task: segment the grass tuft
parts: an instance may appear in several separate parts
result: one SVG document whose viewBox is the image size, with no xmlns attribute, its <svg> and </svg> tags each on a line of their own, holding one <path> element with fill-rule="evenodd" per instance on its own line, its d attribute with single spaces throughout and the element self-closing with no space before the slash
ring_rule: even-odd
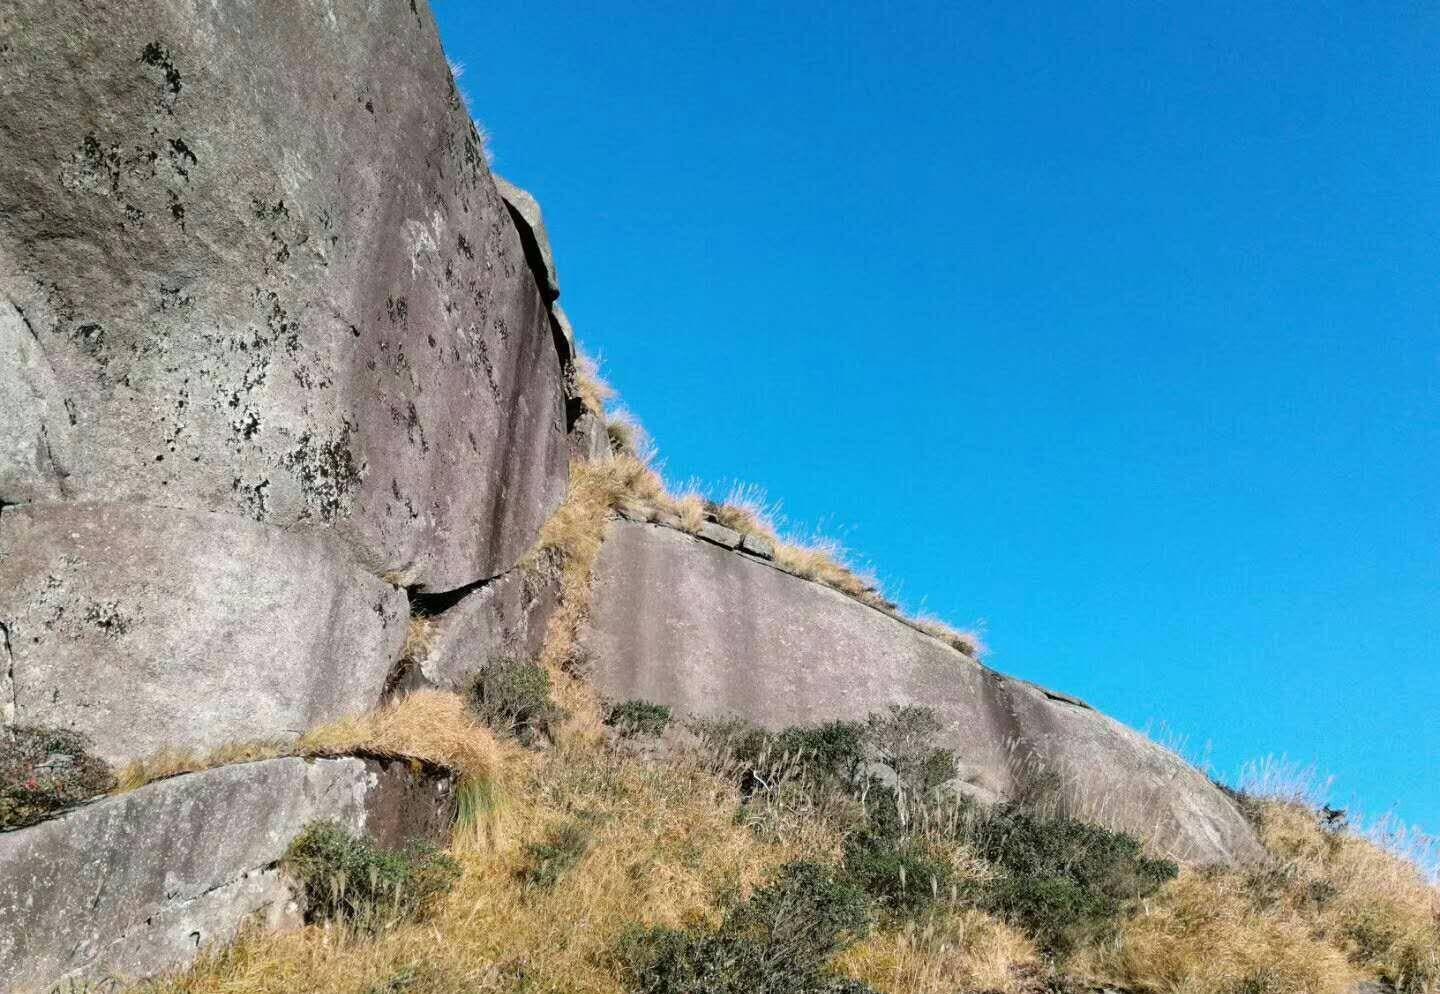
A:
<svg viewBox="0 0 1440 994">
<path fill-rule="evenodd" d="M 452 887 L 460 874 L 459 864 L 427 843 L 416 842 L 401 850 L 382 849 L 367 837 L 355 835 L 333 820 L 312 822 L 290 845 L 281 863 L 302 884 L 308 920 L 336 923 L 369 935 L 420 917 L 426 906 Z"/>
</svg>

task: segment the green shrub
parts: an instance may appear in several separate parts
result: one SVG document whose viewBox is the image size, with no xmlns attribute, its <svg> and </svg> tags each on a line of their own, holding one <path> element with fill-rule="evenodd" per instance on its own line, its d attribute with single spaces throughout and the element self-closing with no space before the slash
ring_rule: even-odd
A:
<svg viewBox="0 0 1440 994">
<path fill-rule="evenodd" d="M 550 676 L 544 668 L 533 663 L 505 659 L 494 662 L 479 673 L 473 680 L 469 695 L 472 706 L 481 719 L 492 728 L 504 734 L 513 734 L 524 740 L 540 733 L 546 733 L 559 714 L 550 698 Z"/>
<path fill-rule="evenodd" d="M 829 973 L 828 958 L 865 934 L 870 924 L 864 895 L 817 864 L 804 862 L 787 865 L 772 884 L 755 892 L 749 901 L 732 910 L 718 928 L 700 931 L 659 928 L 631 931 L 620 941 L 619 958 L 629 989 L 637 994 L 874 994 L 867 986 Z"/>
<path fill-rule="evenodd" d="M 953 873 L 950 867 L 929 855 L 918 838 L 865 828 L 847 838 L 844 849 L 845 878 L 863 890 L 882 909 L 903 916 L 915 915 L 939 900 L 949 899 L 954 889 Z"/>
<path fill-rule="evenodd" d="M 696 730 L 735 760 L 744 772 L 746 793 L 761 783 L 771 786 L 781 781 L 802 780 L 819 789 L 838 789 L 857 797 L 875 787 L 872 767 L 881 766 L 892 772 L 894 782 L 910 794 L 925 795 L 955 777 L 955 761 L 951 751 L 934 747 L 931 740 L 942 727 L 933 709 L 915 706 L 891 706 L 886 712 L 872 714 L 863 722 L 838 720 L 816 725 L 793 726 L 774 733 L 739 722 L 700 723 Z"/>
<path fill-rule="evenodd" d="M 525 885 L 542 888 L 552 888 L 563 875 L 583 857 L 589 845 L 590 833 L 582 824 L 571 822 L 552 831 L 543 841 L 529 844 L 526 848 L 528 860 L 520 875 Z"/>
<path fill-rule="evenodd" d="M 428 843 L 416 842 L 401 850 L 384 849 L 367 837 L 353 835 L 334 820 L 313 822 L 290 844 L 282 864 L 303 885 L 308 919 L 339 922 L 363 932 L 377 932 L 392 925 L 420 917 L 427 903 L 450 889 L 461 874 L 458 863 Z"/>
<path fill-rule="evenodd" d="M 23 726 L 0 732 L 0 830 L 18 828 L 36 823 L 112 789 L 114 785 L 113 773 L 104 762 L 88 753 L 89 742 L 83 735 L 69 730 Z"/>
<path fill-rule="evenodd" d="M 1082 943 L 1104 938 L 1128 911 L 1133 900 L 1150 895 L 1179 872 L 1175 862 L 1145 857 L 1138 839 L 1066 817 L 1041 817 L 1012 805 L 1000 805 L 963 824 L 977 853 L 1001 871 L 983 887 L 979 903 L 983 908 L 1026 930 L 1044 951 L 1061 957 Z"/>
<path fill-rule="evenodd" d="M 632 699 L 609 706 L 604 723 L 617 729 L 623 737 L 642 736 L 657 737 L 664 733 L 672 719 L 671 709 L 667 706 L 644 700 Z"/>
<path fill-rule="evenodd" d="M 859 790 L 866 761 L 866 726 L 860 722 L 835 721 L 819 725 L 793 726 L 777 733 L 738 722 L 698 723 L 696 728 L 704 738 L 733 761 L 741 773 L 742 789 L 747 795 L 759 786 L 773 787 L 777 783 L 800 780 L 818 788 L 838 787 L 847 791 Z"/>
<path fill-rule="evenodd" d="M 932 739 L 943 728 L 933 708 L 891 705 L 886 712 L 868 716 L 865 728 L 865 738 L 877 762 L 892 770 L 898 784 L 911 794 L 924 796 L 956 776 L 955 760 L 952 751 L 936 748 Z"/>
</svg>

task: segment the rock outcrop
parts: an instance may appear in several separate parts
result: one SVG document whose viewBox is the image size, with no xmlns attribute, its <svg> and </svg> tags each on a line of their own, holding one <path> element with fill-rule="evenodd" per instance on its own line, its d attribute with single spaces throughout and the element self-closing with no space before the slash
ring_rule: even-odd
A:
<svg viewBox="0 0 1440 994">
<path fill-rule="evenodd" d="M 79 501 L 25 505 L 0 509 L 0 558 L 6 582 L 0 588 L 0 615 L 10 635 L 9 687 L 0 687 L 11 723 L 84 729 L 103 757 L 116 762 L 145 756 L 178 743 L 200 750 L 230 741 L 292 737 L 324 721 L 366 710 L 378 701 L 405 637 L 408 610 L 405 592 L 348 564 L 325 533 L 276 528 L 222 513 Z"/>
<path fill-rule="evenodd" d="M 402 2 L 373 6 L 151 3 L 118 5 L 0 0 L 0 508 L 0 620 L 16 653 L 5 721 L 60 719 L 92 735 L 103 754 L 125 755 L 165 734 L 192 748 L 232 733 L 246 707 L 260 716 L 250 735 L 266 735 L 375 700 L 384 667 L 395 661 L 400 588 L 450 592 L 503 574 L 517 562 L 565 491 L 568 454 L 566 388 L 570 351 L 552 316 L 553 258 L 537 279 L 525 241 L 486 166 L 484 151 L 451 77 L 427 6 Z M 151 731 L 118 733 L 143 721 Z"/>
<path fill-rule="evenodd" d="M 290 842 L 311 820 L 332 819 L 392 846 L 414 837 L 439 838 L 453 817 L 453 791 L 449 779 L 411 770 L 407 765 L 352 758 L 312 761 L 288 758 L 237 765 L 173 778 L 81 808 L 55 820 L 0 836 L 0 975 L 12 994 L 47 990 L 62 979 L 147 976 L 190 961 L 202 947 L 230 938 L 251 915 L 272 925 L 299 920 L 290 884 L 276 866 Z"/>
<path fill-rule="evenodd" d="M 1071 813 L 1137 832 L 1178 858 L 1201 863 L 1259 858 L 1260 846 L 1234 805 L 1198 771 L 1155 743 L 1072 699 L 1002 675 L 894 618 L 821 585 L 789 575 L 762 560 L 663 526 L 618 520 L 611 523 L 600 558 L 590 623 L 582 641 L 593 683 L 614 700 L 642 698 L 705 716 L 735 715 L 773 729 L 837 718 L 860 719 L 893 703 L 934 707 L 944 723 L 943 744 L 956 752 L 963 789 L 988 799 L 1014 795 L 1019 780 L 1040 771 L 1058 778 L 1061 805 Z"/>
<path fill-rule="evenodd" d="M 496 658 L 537 655 L 558 589 L 520 564 L 566 491 L 568 460 L 611 457 L 605 420 L 582 403 L 554 257 L 536 198 L 491 173 L 423 0 L 370 3 L 0 1 L 0 737 L 17 724 L 78 729 L 111 762 L 241 740 L 286 738 L 420 684 L 455 689 Z M 1224 794 L 1179 758 L 1074 699 L 994 672 L 889 613 L 782 571 L 771 542 L 706 521 L 697 537 L 637 520 L 609 525 L 582 652 L 602 693 L 781 726 L 855 717 L 906 702 L 935 707 L 961 765 L 959 789 L 986 800 L 1012 796 L 1035 771 L 1054 775 L 1066 810 L 1140 833 L 1185 861 L 1245 861 L 1261 853 L 1252 831 Z M 437 771 L 352 759 L 260 761 L 169 779 L 0 836 L 0 977 L 20 992 L 68 978 L 159 972 L 230 936 L 249 915 L 277 924 L 296 913 L 276 860 L 309 820 L 331 817 L 391 844 L 415 833 L 438 835 L 454 811 L 449 781 Z M 408 625 L 429 621 L 429 652 L 405 648 Z"/>
</svg>

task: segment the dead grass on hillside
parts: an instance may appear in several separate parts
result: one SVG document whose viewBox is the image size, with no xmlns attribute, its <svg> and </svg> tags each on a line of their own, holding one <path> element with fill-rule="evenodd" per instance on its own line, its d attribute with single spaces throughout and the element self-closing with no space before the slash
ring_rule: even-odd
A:
<svg viewBox="0 0 1440 994">
<path fill-rule="evenodd" d="M 1360 976 L 1339 951 L 1312 936 L 1304 920 L 1277 907 L 1257 908 L 1240 874 L 1187 869 L 1146 903 L 1138 915 L 1123 924 L 1115 943 L 1099 950 L 1087 950 L 1070 966 L 1076 974 L 1136 991 L 1205 994 L 1252 991 L 1258 994 L 1346 994 Z"/>
<path fill-rule="evenodd" d="M 165 750 L 143 760 L 132 761 L 117 773 L 117 792 L 129 791 L 157 780 L 233 764 L 290 756 L 311 757 L 334 757 L 356 753 L 434 763 L 466 776 L 493 779 L 503 770 L 502 749 L 491 733 L 476 721 L 458 695 L 436 691 L 417 691 L 366 714 L 349 716 L 319 726 L 295 740 L 263 740 L 226 744 L 208 751 Z"/>
<path fill-rule="evenodd" d="M 959 629 L 933 616 L 921 615 L 911 621 L 918 629 L 960 651 L 973 659 L 978 659 L 987 654 L 988 649 L 979 630 Z"/>
<path fill-rule="evenodd" d="M 1402 991 L 1428 991 L 1440 989 L 1440 887 L 1425 879 L 1417 865 L 1358 833 L 1323 827 L 1314 810 L 1297 804 L 1271 801 L 1262 805 L 1260 836 L 1266 848 L 1280 860 L 1285 885 L 1277 890 L 1277 900 L 1308 919 L 1314 929 L 1358 965 L 1381 976 Z"/>
<path fill-rule="evenodd" d="M 1342 826 L 1326 825 L 1323 814 L 1294 800 L 1255 800 L 1260 839 L 1275 861 L 1266 866 L 1226 870 L 1188 870 L 1148 902 L 1143 912 L 1124 926 L 1115 947 L 1091 955 L 1085 967 L 1096 978 L 1143 991 L 1227 992 L 1246 987 L 1270 994 L 1341 994 L 1362 978 L 1378 978 L 1409 994 L 1430 994 L 1440 989 L 1440 891 L 1411 859 Z"/>
<path fill-rule="evenodd" d="M 425 615 L 413 614 L 408 619 L 406 635 L 401 654 L 402 659 L 414 662 L 421 662 L 428 658 L 438 637 L 439 629 L 433 618 Z"/>
<path fill-rule="evenodd" d="M 876 990 L 898 994 L 955 994 L 956 990 L 1022 994 L 1034 987 L 1029 978 L 1041 969 L 1041 960 L 1030 941 L 1020 932 L 980 911 L 966 909 L 881 930 L 836 957 L 836 966 L 847 975 L 867 983 Z"/>
<path fill-rule="evenodd" d="M 424 924 L 403 926 L 370 941 L 315 925 L 287 934 L 250 933 L 178 977 L 142 988 L 150 994 L 350 994 L 403 989 L 408 994 L 452 994 L 456 991 L 523 991 L 529 994 L 618 994 L 621 988 L 611 967 L 611 954 L 622 931 L 633 924 L 683 926 L 718 920 L 721 901 L 738 899 L 798 852 L 763 842 L 735 820 L 738 795 L 733 787 L 693 765 L 661 766 L 591 748 L 561 748 L 535 763 L 511 801 L 511 836 L 492 849 L 457 853 L 464 872 L 458 884 Z M 558 826 L 582 824 L 590 841 L 582 857 L 549 888 L 527 885 L 524 874 L 534 857 L 526 847 L 544 839 Z"/>
<path fill-rule="evenodd" d="M 577 394 L 586 408 L 593 414 L 604 417 L 606 403 L 615 396 L 615 391 L 604 379 L 600 373 L 598 361 L 582 351 L 577 353 L 573 367 L 574 384 Z"/>
<path fill-rule="evenodd" d="M 610 512 L 625 506 L 642 506 L 664 493 L 659 475 L 637 457 L 617 454 L 601 460 L 572 461 L 566 498 L 542 527 L 535 547 L 521 565 L 546 581 L 557 583 L 560 603 L 548 623 L 539 661 L 551 675 L 553 700 L 567 716 L 556 725 L 556 736 L 596 739 L 602 735 L 600 708 L 593 690 L 575 675 L 578 633 L 589 612 L 594 573 Z"/>
</svg>

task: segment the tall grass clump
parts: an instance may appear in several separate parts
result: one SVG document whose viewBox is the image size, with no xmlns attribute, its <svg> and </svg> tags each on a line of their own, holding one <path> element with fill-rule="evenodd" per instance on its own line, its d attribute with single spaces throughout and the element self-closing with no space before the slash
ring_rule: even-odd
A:
<svg viewBox="0 0 1440 994">
<path fill-rule="evenodd" d="M 334 922 L 372 935 L 405 921 L 417 920 L 429 904 L 452 887 L 461 873 L 458 862 L 426 843 L 415 842 L 402 849 L 385 849 L 366 837 L 352 833 L 338 823 L 326 820 L 311 823 L 289 846 L 281 865 L 300 882 L 305 899 L 307 920 Z"/>
</svg>

